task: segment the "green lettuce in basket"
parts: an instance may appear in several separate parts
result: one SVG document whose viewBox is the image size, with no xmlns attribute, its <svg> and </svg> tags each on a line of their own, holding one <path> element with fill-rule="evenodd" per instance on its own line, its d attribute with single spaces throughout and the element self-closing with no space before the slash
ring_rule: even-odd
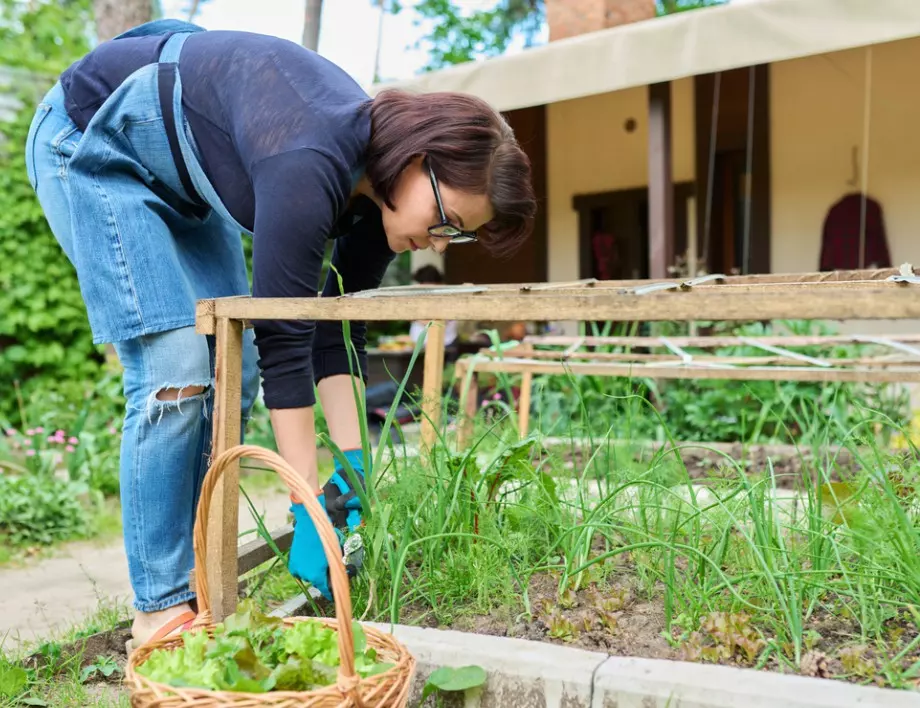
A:
<svg viewBox="0 0 920 708">
<path fill-rule="evenodd" d="M 215 627 L 212 639 L 204 631 L 183 633 L 183 645 L 172 649 L 161 648 L 154 651 L 144 663 L 137 667 L 137 672 L 153 681 L 177 687 L 193 687 L 212 690 L 260 693 L 276 690 L 291 691 L 308 691 L 335 683 L 340 659 L 336 632 L 316 620 L 308 620 L 287 626 L 279 619 L 262 614 L 249 599 L 240 603 L 237 611 Z M 364 630 L 357 622 L 353 622 L 355 664 L 358 675 L 363 678 L 384 672 L 394 665 L 377 661 L 376 650 L 368 647 Z"/>
</svg>

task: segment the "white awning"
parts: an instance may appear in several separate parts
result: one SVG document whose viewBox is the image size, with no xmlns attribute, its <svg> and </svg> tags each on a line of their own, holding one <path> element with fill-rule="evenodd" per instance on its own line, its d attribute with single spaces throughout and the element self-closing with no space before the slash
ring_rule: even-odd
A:
<svg viewBox="0 0 920 708">
<path fill-rule="evenodd" d="M 390 85 L 418 91 L 460 91 L 480 96 L 502 111 L 556 102 L 707 73 L 872 45 L 920 36 L 920 0 L 756 0 L 657 18 L 559 41 L 506 56 L 464 64 L 403 81 L 371 86 L 371 95 Z"/>
</svg>

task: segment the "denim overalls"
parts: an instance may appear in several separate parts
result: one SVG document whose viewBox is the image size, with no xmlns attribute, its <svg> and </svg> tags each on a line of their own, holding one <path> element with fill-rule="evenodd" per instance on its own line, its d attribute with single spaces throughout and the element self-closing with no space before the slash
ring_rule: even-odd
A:
<svg viewBox="0 0 920 708">
<path fill-rule="evenodd" d="M 81 133 L 65 112 L 63 90 L 58 82 L 38 106 L 26 144 L 27 171 L 52 231 L 76 270 L 96 344 L 112 341 L 124 369 L 124 387 L 127 403 L 121 450 L 120 477 L 125 546 L 137 610 L 151 613 L 192 599 L 187 576 L 194 564 L 192 541 L 195 508 L 209 453 L 213 378 L 213 338 L 194 333 L 196 299 L 250 294 L 241 236 L 245 229 L 235 222 L 206 176 L 184 114 L 178 64 L 183 42 L 201 27 L 165 19 L 140 26 L 121 36 L 171 33 L 158 61 L 135 72 L 111 95 Z M 243 426 L 258 392 L 257 358 L 251 330 L 245 330 L 243 364 Z M 159 400 L 158 391 L 202 386 L 203 393 L 181 397 L 178 401 Z M 171 98 L 171 105 L 161 106 L 160 95 Z M 183 156 L 178 169 L 174 153 Z"/>
</svg>

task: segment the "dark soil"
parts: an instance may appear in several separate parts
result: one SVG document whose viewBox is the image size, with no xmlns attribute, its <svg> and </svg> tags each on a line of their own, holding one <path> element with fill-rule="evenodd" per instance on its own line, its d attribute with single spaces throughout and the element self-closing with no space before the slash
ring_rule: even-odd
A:
<svg viewBox="0 0 920 708">
<path fill-rule="evenodd" d="M 560 599 L 557 595 L 558 581 L 548 574 L 532 578 L 529 589 L 534 616 L 514 616 L 501 608 L 486 616 L 460 616 L 443 628 L 488 635 L 541 641 L 619 656 L 707 662 L 891 687 L 919 689 L 920 681 L 902 681 L 896 677 L 920 659 L 920 648 L 906 654 L 893 672 L 890 660 L 919 635 L 916 626 L 903 615 L 888 624 L 885 637 L 860 639 L 857 623 L 822 610 L 815 613 L 805 627 L 806 644 L 796 671 L 793 646 L 781 644 L 768 627 L 759 625 L 744 614 L 717 613 L 701 620 L 701 627 L 681 632 L 675 629 L 667 639 L 664 603 L 661 595 L 648 599 L 634 580 L 620 579 L 602 587 L 592 585 Z M 438 627 L 428 616 L 418 624 Z M 769 644 L 773 647 L 764 662 L 763 651 Z M 414 624 L 410 611 L 401 621 Z"/>
<path fill-rule="evenodd" d="M 488 615 L 458 615 L 448 626 L 440 625 L 422 608 L 405 607 L 401 622 L 488 635 L 526 639 L 585 649 L 617 656 L 708 662 L 868 684 L 920 690 L 920 679 L 901 680 L 897 677 L 920 660 L 920 647 L 906 653 L 896 667 L 890 665 L 892 658 L 919 636 L 916 626 L 904 613 L 888 622 L 883 637 L 860 639 L 857 622 L 820 609 L 805 626 L 806 643 L 798 669 L 794 669 L 793 648 L 780 643 L 767 625 L 759 625 L 744 614 L 716 614 L 704 619 L 695 631 L 674 631 L 666 637 L 664 600 L 659 593 L 649 599 L 628 571 L 628 559 L 623 557 L 607 583 L 591 584 L 576 592 L 558 596 L 558 579 L 550 574 L 535 575 L 528 586 L 533 616 L 516 615 L 506 608 L 498 608 Z M 99 656 L 113 657 L 123 667 L 126 660 L 125 644 L 131 629 L 124 625 L 73 642 L 49 654 L 47 650 L 33 655 L 24 662 L 27 668 L 37 668 L 78 658 L 81 668 L 95 663 Z M 106 678 L 96 672 L 91 682 L 121 683 L 120 672 Z M 768 643 L 775 647 L 766 661 L 758 662 Z"/>
<path fill-rule="evenodd" d="M 95 664 L 100 656 L 114 658 L 121 667 L 127 661 L 126 642 L 131 636 L 130 624 L 125 622 L 112 629 L 93 634 L 64 645 L 50 644 L 44 646 L 23 661 L 23 667 L 32 669 L 72 667 L 73 662 L 79 662 L 79 669 Z M 121 675 L 116 672 L 107 678 L 97 672 L 89 680 L 105 680 L 112 683 L 120 683 Z"/>
</svg>

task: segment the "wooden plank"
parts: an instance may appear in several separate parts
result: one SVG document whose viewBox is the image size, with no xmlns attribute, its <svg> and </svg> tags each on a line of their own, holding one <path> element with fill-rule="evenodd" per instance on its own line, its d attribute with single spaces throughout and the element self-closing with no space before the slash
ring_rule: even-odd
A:
<svg viewBox="0 0 920 708">
<path fill-rule="evenodd" d="M 197 334 L 214 335 L 216 331 L 216 323 L 214 315 L 215 306 L 214 305 L 214 300 L 201 300 L 196 302 L 196 320 L 195 329 Z"/>
<path fill-rule="evenodd" d="M 571 320 L 592 321 L 685 321 L 705 319 L 733 321 L 765 319 L 920 319 L 920 289 L 893 283 L 870 283 L 857 288 L 852 284 L 816 284 L 769 290 L 737 290 L 724 286 L 696 289 L 686 292 L 665 292 L 642 295 L 616 292 L 543 295 L 539 294 L 517 295 L 490 293 L 461 298 L 429 295 L 389 299 L 323 298 L 218 299 L 214 301 L 216 316 L 241 319 L 370 320 L 440 320 L 547 321 Z"/>
<path fill-rule="evenodd" d="M 540 350 L 527 354 L 516 352 L 506 352 L 502 355 L 489 351 L 479 353 L 492 359 L 521 358 L 562 362 L 576 360 L 606 362 L 633 362 L 639 364 L 651 362 L 668 362 L 679 363 L 685 360 L 680 357 L 670 354 L 585 352 L 577 352 L 567 355 L 563 352 L 557 351 Z M 718 364 L 738 366 L 762 366 L 781 363 L 788 366 L 808 365 L 807 362 L 791 360 L 786 357 L 774 356 L 737 356 L 693 355 L 692 362 L 698 364 Z M 920 365 L 920 358 L 900 357 L 882 357 L 872 358 L 861 358 L 831 359 L 832 364 L 837 367 L 883 367 Z"/>
<path fill-rule="evenodd" d="M 445 347 L 445 322 L 441 320 L 435 320 L 430 323 L 426 337 L 423 376 L 423 392 L 421 430 L 421 446 L 423 450 L 432 450 L 436 444 L 438 438 L 437 433 L 440 423 Z M 423 454 L 422 460 L 426 459 Z"/>
<path fill-rule="evenodd" d="M 675 239 L 674 224 L 674 193 L 672 159 L 672 131 L 671 86 L 670 82 L 650 84 L 648 90 L 648 176 L 649 188 L 648 211 L 649 233 L 649 275 L 653 278 L 665 278 L 668 274 L 668 269 L 674 262 Z"/>
<path fill-rule="evenodd" d="M 532 391 L 532 386 L 533 372 L 526 371 L 522 374 L 521 389 L 519 400 L 519 434 L 522 439 L 528 435 L 529 429 L 530 414 Z"/>
<path fill-rule="evenodd" d="M 237 603 L 238 565 L 239 462 L 229 464 L 214 489 L 208 523 L 208 584 L 211 592 L 210 605 L 214 621 L 219 622 L 235 611 Z M 218 316 L 216 323 L 215 382 L 213 422 L 212 459 L 231 447 L 241 443 L 242 325 L 240 321 Z"/>
<path fill-rule="evenodd" d="M 244 574 L 275 557 L 275 552 L 266 540 L 260 537 L 239 546 L 238 555 L 238 571 L 240 575 Z M 272 541 L 279 551 L 283 553 L 290 549 L 293 539 L 293 525 L 287 524 L 269 532 Z"/>
<path fill-rule="evenodd" d="M 416 297 L 437 292 L 452 296 L 469 292 L 537 292 L 545 290 L 595 290 L 632 288 L 664 283 L 681 282 L 688 279 L 671 277 L 660 279 L 631 279 L 600 281 L 593 278 L 566 282 L 486 283 L 430 286 L 417 284 L 393 286 L 358 292 L 343 296 L 350 298 L 373 298 L 399 296 Z M 901 272 L 896 268 L 849 270 L 821 272 L 781 273 L 766 273 L 724 276 L 723 283 L 732 285 L 774 283 L 823 283 L 882 282 Z M 220 299 L 224 302 L 238 298 L 234 296 Z"/>
<path fill-rule="evenodd" d="M 238 546 L 237 559 L 238 572 L 241 576 L 275 557 L 275 552 L 266 540 L 260 537 Z M 269 532 L 272 541 L 279 551 L 283 553 L 290 549 L 293 538 L 293 527 L 290 523 Z M 193 591 L 195 587 L 195 572 L 194 568 L 190 573 L 190 585 Z"/>
<path fill-rule="evenodd" d="M 526 372 L 536 375 L 548 374 L 553 375 L 568 374 L 641 378 L 680 379 L 763 380 L 786 381 L 838 382 L 908 383 L 920 382 L 920 367 L 896 369 L 830 369 L 806 367 L 782 367 L 716 368 L 689 366 L 638 365 L 614 363 L 550 362 L 521 359 L 476 362 L 475 369 L 480 372 L 522 374 Z"/>
<path fill-rule="evenodd" d="M 892 334 L 888 335 L 843 335 L 809 336 L 783 335 L 757 337 L 756 340 L 763 343 L 780 346 L 827 346 L 839 344 L 857 344 L 862 343 L 882 345 L 881 342 L 863 342 L 863 337 L 898 342 L 913 342 L 920 343 L 920 334 Z M 588 337 L 552 335 L 528 335 L 522 342 L 539 346 L 567 346 L 579 341 L 585 346 L 616 346 L 650 348 L 666 348 L 659 337 L 626 336 Z M 735 346 L 741 346 L 742 342 L 739 336 L 714 336 L 674 336 L 667 338 L 673 343 L 686 347 L 709 348 Z"/>
<path fill-rule="evenodd" d="M 532 384 L 533 376 L 532 372 L 523 372 L 522 377 L 520 391 L 518 411 L 519 431 L 520 438 L 524 438 L 528 435 L 529 429 L 531 401 L 532 399 Z M 522 345 L 527 349 L 533 349 L 528 345 Z M 529 352 L 522 355 L 529 356 Z"/>
<path fill-rule="evenodd" d="M 457 423 L 456 444 L 458 451 L 466 448 L 472 436 L 475 417 L 477 413 L 478 393 L 478 379 L 475 373 L 471 375 L 469 386 L 464 388 L 468 368 L 468 359 L 461 358 L 455 363 L 454 376 L 460 387 L 460 415 Z"/>
</svg>

